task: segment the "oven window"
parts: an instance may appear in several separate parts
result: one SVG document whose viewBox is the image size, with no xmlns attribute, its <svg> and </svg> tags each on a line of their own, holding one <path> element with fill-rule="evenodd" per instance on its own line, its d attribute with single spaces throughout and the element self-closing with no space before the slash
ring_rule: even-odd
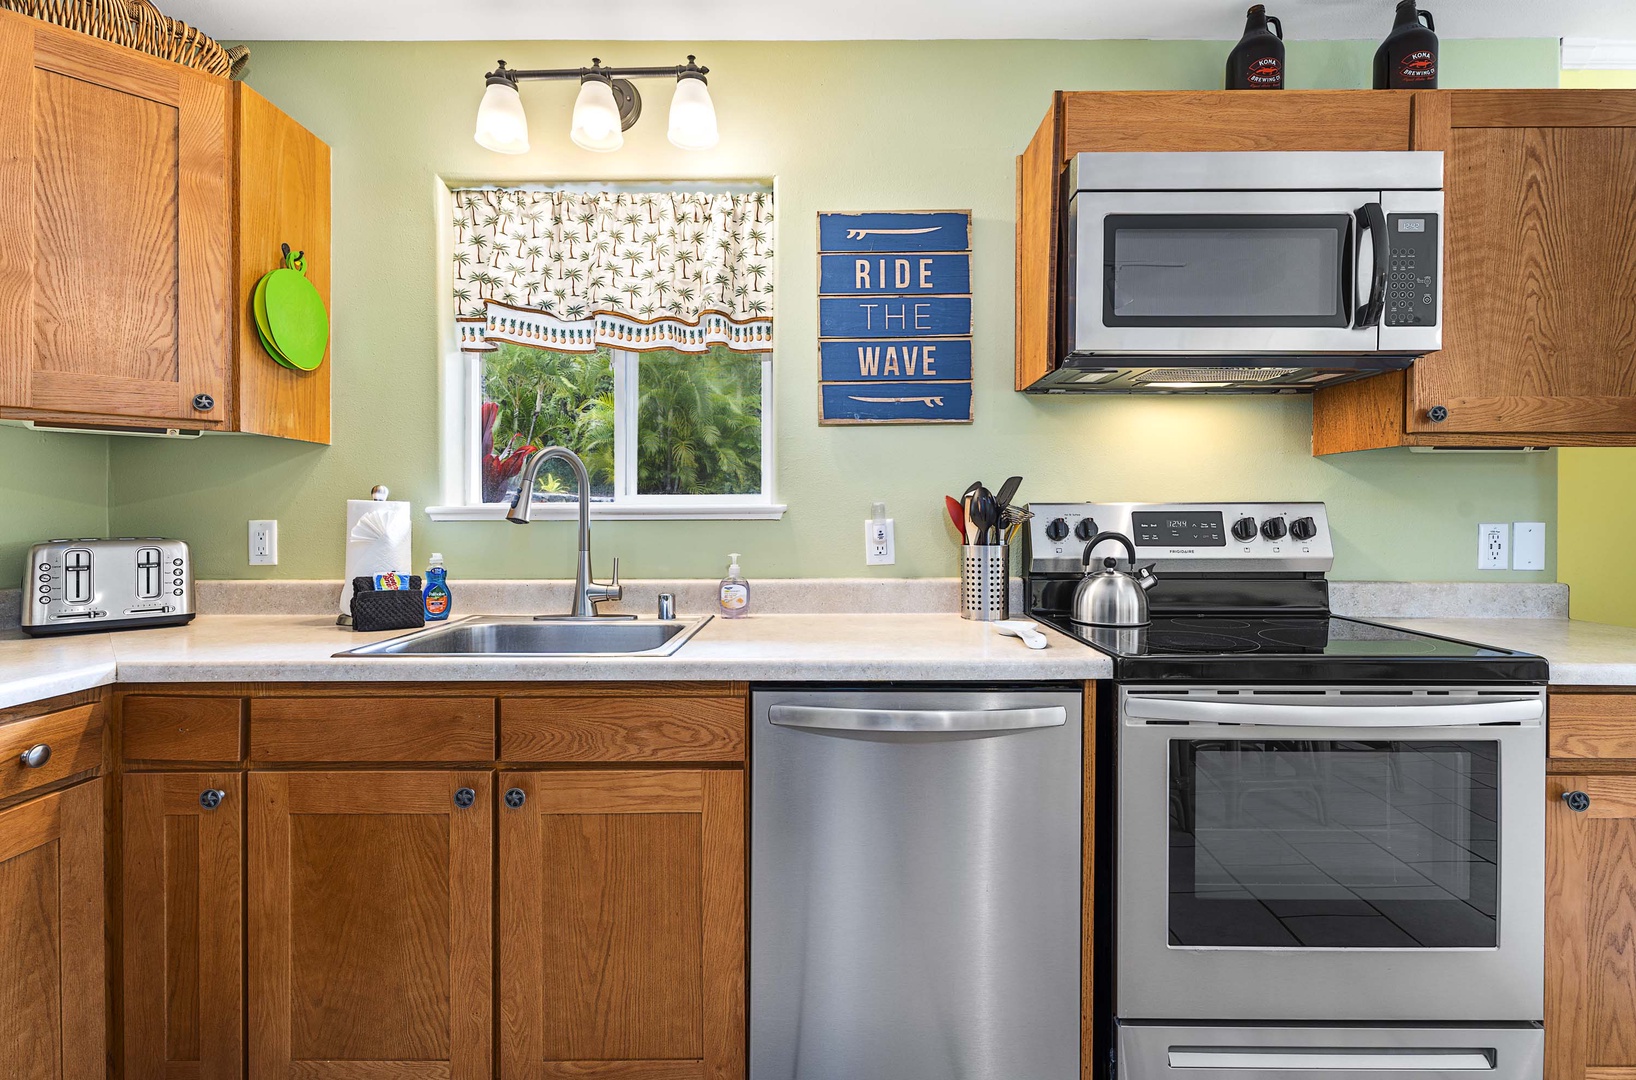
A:
<svg viewBox="0 0 1636 1080">
<path fill-rule="evenodd" d="M 1109 215 L 1105 220 L 1105 325 L 1222 326 L 1348 326 L 1345 271 L 1351 217 L 1339 215 Z"/>
<path fill-rule="evenodd" d="M 1317 948 L 1489 948 L 1497 946 L 1499 744 L 1491 741 L 1449 742 L 1236 740 L 1172 741 L 1170 745 L 1169 821 L 1170 867 L 1168 929 L 1172 947 Z"/>
</svg>

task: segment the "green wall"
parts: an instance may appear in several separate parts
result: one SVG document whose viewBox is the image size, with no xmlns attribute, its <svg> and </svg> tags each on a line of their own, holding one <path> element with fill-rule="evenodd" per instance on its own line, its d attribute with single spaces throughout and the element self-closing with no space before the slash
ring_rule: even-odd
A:
<svg viewBox="0 0 1636 1080">
<path fill-rule="evenodd" d="M 777 403 L 778 497 L 791 508 L 781 522 L 609 522 L 596 525 L 599 567 L 620 553 L 627 576 L 718 576 L 728 550 L 742 551 L 748 576 L 945 576 L 957 571 L 940 499 L 978 475 L 992 483 L 1021 472 L 1026 499 L 1306 498 L 1327 500 L 1338 537 L 1338 578 L 1473 579 L 1480 521 L 1546 520 L 1555 539 L 1555 456 L 1359 454 L 1312 459 L 1308 399 L 1031 398 L 1012 392 L 1014 160 L 1043 116 L 1052 89 L 1215 88 L 1227 46 L 1218 42 L 1014 42 L 644 43 L 253 43 L 252 84 L 333 146 L 335 446 L 317 449 L 251 437 L 209 437 L 196 443 L 118 442 L 112 450 L 112 528 L 176 533 L 192 542 L 205 577 L 340 575 L 344 501 L 382 482 L 420 507 L 438 502 L 436 316 L 447 300 L 437 287 L 435 192 L 439 181 L 710 178 L 775 178 L 779 197 Z M 950 207 L 974 210 L 975 424 L 969 427 L 817 427 L 815 412 L 815 211 Z M 617 154 L 583 153 L 566 139 L 573 87 L 546 83 L 525 86 L 534 151 L 518 159 L 487 153 L 470 138 L 483 73 L 502 55 L 513 67 L 578 67 L 594 54 L 616 64 L 673 64 L 689 51 L 710 65 L 723 142 L 714 152 L 688 155 L 665 142 L 666 86 L 645 83 L 646 114 Z M 416 513 L 415 561 L 439 549 L 457 576 L 566 576 L 572 572 L 572 523 L 434 522 Z M 1445 41 L 1444 85 L 1555 85 L 1555 41 Z M 1288 50 L 1292 86 L 1365 87 L 1373 42 L 1295 43 Z M 882 498 L 897 523 L 897 565 L 865 569 L 858 521 Z M 281 566 L 251 569 L 245 562 L 246 519 L 280 519 Z M 1552 580 L 1554 557 L 1544 573 L 1489 573 L 1481 579 Z"/>
<path fill-rule="evenodd" d="M 24 556 L 30 544 L 44 539 L 103 535 L 109 530 L 109 439 L 103 436 L 37 432 L 12 426 L 0 426 L 0 589 L 16 588 L 21 580 Z"/>
</svg>

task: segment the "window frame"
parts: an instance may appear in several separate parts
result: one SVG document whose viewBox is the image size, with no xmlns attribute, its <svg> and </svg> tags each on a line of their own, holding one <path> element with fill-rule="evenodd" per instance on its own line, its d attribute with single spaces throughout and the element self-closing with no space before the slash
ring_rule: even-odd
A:
<svg viewBox="0 0 1636 1080">
<path fill-rule="evenodd" d="M 775 323 L 775 349 L 760 354 L 762 366 L 762 492 L 752 495 L 644 495 L 636 493 L 637 367 L 641 352 L 611 348 L 615 383 L 615 495 L 612 501 L 590 502 L 591 517 L 606 520 L 779 520 L 788 508 L 776 496 L 775 378 L 773 358 L 777 351 Z M 439 447 L 442 504 L 425 508 L 433 521 L 504 520 L 509 503 L 482 503 L 479 456 L 483 353 L 461 352 L 452 307 L 445 302 L 438 305 L 438 324 L 441 347 Z M 453 285 L 451 232 L 443 223 L 437 227 L 437 296 L 447 296 Z M 575 501 L 535 502 L 532 517 L 543 521 L 577 518 Z M 437 222 L 446 223 L 454 212 L 453 189 L 477 186 L 439 178 L 437 185 Z M 689 183 L 684 186 L 710 189 L 734 186 L 715 183 Z M 649 190 L 674 184 L 642 184 L 629 187 Z"/>
</svg>

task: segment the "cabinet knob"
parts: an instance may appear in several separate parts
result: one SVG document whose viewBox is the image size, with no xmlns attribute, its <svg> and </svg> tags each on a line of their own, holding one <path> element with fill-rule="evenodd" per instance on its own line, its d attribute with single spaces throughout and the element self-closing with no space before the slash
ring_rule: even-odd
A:
<svg viewBox="0 0 1636 1080">
<path fill-rule="evenodd" d="M 514 809 L 522 807 L 526 800 L 526 793 L 520 788 L 514 787 L 508 789 L 504 795 L 504 800 L 507 807 Z"/>
<path fill-rule="evenodd" d="M 199 799 L 201 807 L 208 810 L 216 809 L 226 797 L 227 793 L 220 789 L 207 789 L 201 793 Z"/>
<path fill-rule="evenodd" d="M 463 809 L 471 807 L 474 804 L 476 796 L 474 790 L 468 787 L 462 787 L 457 790 L 454 795 L 454 801 L 457 807 Z"/>
<path fill-rule="evenodd" d="M 1434 405 L 1427 410 L 1427 416 L 1430 421 L 1434 423 L 1442 423 L 1448 418 L 1449 412 L 1446 406 L 1440 405 Z"/>
<path fill-rule="evenodd" d="M 19 759 L 23 768 L 39 768 L 45 765 L 50 759 L 52 751 L 48 744 L 42 743 L 28 748 L 21 753 Z"/>
<path fill-rule="evenodd" d="M 196 411 L 207 411 L 212 410 L 215 406 L 215 402 L 213 396 L 205 393 L 195 395 L 193 399 L 192 406 Z"/>
<path fill-rule="evenodd" d="M 1575 790 L 1563 793 L 1561 797 L 1565 804 L 1573 811 L 1579 813 L 1585 812 L 1591 806 L 1591 800 L 1588 794 L 1582 791 Z"/>
</svg>

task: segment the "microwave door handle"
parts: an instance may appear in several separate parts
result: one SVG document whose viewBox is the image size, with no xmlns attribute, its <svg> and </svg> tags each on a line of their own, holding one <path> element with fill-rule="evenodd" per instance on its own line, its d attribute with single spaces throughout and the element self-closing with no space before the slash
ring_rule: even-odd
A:
<svg viewBox="0 0 1636 1080">
<path fill-rule="evenodd" d="M 1195 699 L 1130 697 L 1125 702 L 1126 716 L 1140 720 L 1309 728 L 1411 728 L 1468 727 L 1486 724 L 1539 722 L 1544 716 L 1544 702 L 1538 698 L 1436 705 L 1372 705 L 1278 704 L 1259 702 L 1204 701 Z"/>
<path fill-rule="evenodd" d="M 1370 294 L 1364 305 L 1358 309 L 1354 321 L 1354 329 L 1378 327 L 1381 323 L 1385 305 L 1390 266 L 1386 216 L 1380 202 L 1370 202 L 1355 211 L 1361 250 L 1363 233 L 1368 233 L 1372 241 L 1372 265 L 1370 277 Z"/>
</svg>

